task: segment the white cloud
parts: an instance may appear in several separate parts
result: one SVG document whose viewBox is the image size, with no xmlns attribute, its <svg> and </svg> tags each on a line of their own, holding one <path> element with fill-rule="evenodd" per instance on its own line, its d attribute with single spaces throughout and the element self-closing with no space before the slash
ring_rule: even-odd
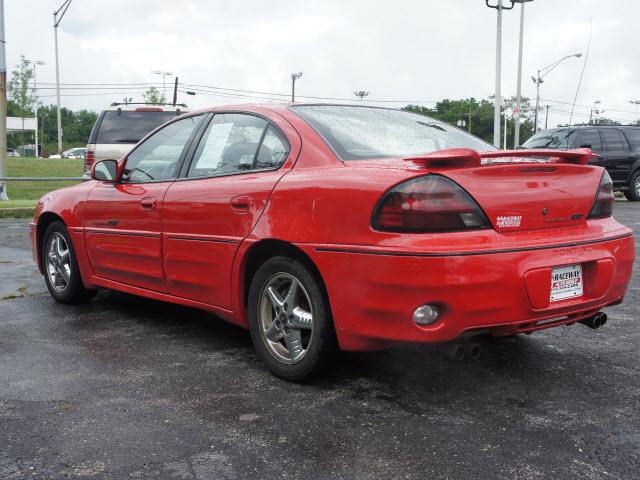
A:
<svg viewBox="0 0 640 480">
<path fill-rule="evenodd" d="M 482 0 L 400 0 L 393 2 L 354 0 L 294 1 L 262 2 L 257 0 L 215 1 L 136 0 L 78 1 L 73 2 L 60 26 L 61 80 L 66 83 L 79 82 L 109 83 L 162 81 L 150 71 L 160 69 L 175 72 L 182 82 L 270 92 L 289 93 L 291 71 L 304 71 L 297 89 L 300 95 L 353 98 L 353 90 L 369 89 L 371 99 L 433 100 L 471 96 L 482 99 L 493 92 L 495 57 L 495 11 L 485 7 Z M 536 0 L 526 5 L 526 16 L 523 94 L 532 97 L 536 94 L 530 77 L 539 68 L 565 55 L 586 50 L 590 17 L 593 23 L 592 47 L 578 103 L 588 105 L 598 98 L 609 116 L 629 121 L 635 116 L 628 100 L 640 97 L 640 64 L 635 60 L 636 24 L 640 14 L 640 4 L 634 0 L 607 2 L 596 0 Z M 52 12 L 60 0 L 9 0 L 6 5 L 7 53 L 9 71 L 17 61 L 20 54 L 48 62 L 38 73 L 39 81 L 54 82 Z M 542 98 L 572 102 L 583 60 L 571 59 L 550 73 L 542 87 Z M 518 8 L 504 13 L 503 94 L 512 96 L 515 91 L 519 15 Z M 65 106 L 99 109 L 105 104 L 126 96 L 139 96 L 139 91 L 113 87 L 120 95 L 64 96 Z M 199 95 L 187 98 L 193 106 L 235 102 L 230 98 Z M 39 91 L 45 102 L 53 102 L 52 89 Z M 566 114 L 552 114 L 552 123 L 567 120 Z M 571 107 L 554 103 L 554 110 L 567 110 Z M 588 107 L 577 107 L 578 115 L 588 114 Z"/>
</svg>

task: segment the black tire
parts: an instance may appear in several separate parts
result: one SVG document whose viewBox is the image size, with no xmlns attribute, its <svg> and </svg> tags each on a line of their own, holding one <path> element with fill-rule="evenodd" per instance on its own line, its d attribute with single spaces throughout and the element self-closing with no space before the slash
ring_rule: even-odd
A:
<svg viewBox="0 0 640 480">
<path fill-rule="evenodd" d="M 251 335 L 254 346 L 260 358 L 275 375 L 288 381 L 300 381 L 308 378 L 329 365 L 337 350 L 337 342 L 328 299 L 321 282 L 314 273 L 302 263 L 292 258 L 279 256 L 269 259 L 258 269 L 251 282 L 248 298 L 248 313 Z M 300 360 L 293 360 L 293 354 L 288 349 L 288 344 L 285 338 L 287 327 L 283 323 L 280 332 L 282 339 L 275 343 L 268 340 L 264 325 L 270 321 L 268 312 L 273 308 L 272 312 L 274 325 L 279 317 L 276 313 L 276 308 L 271 299 L 267 300 L 266 288 L 283 276 L 295 279 L 302 288 L 299 292 L 299 301 L 294 303 L 303 310 L 300 304 L 306 305 L 312 315 L 311 323 L 312 327 L 309 335 L 304 353 Z M 291 359 L 282 358 L 276 351 L 279 343 L 290 353 Z M 287 295 L 281 298 L 286 304 Z M 285 323 L 287 316 L 282 309 Z M 306 335 L 306 330 L 297 329 Z M 305 336 L 299 343 L 304 344 Z M 287 318 L 293 319 L 293 314 Z M 291 304 L 290 309 L 295 309 Z"/>
<path fill-rule="evenodd" d="M 632 174 L 629 184 L 629 190 L 624 192 L 625 197 L 630 201 L 640 201 L 640 169 Z"/>
<path fill-rule="evenodd" d="M 57 302 L 65 304 L 76 304 L 88 301 L 97 293 L 95 290 L 88 290 L 83 285 L 74 249 L 67 230 L 63 222 L 55 221 L 48 226 L 43 237 L 41 252 L 41 260 L 44 272 L 45 282 L 51 295 Z M 58 236 L 62 236 L 66 244 L 68 252 L 68 273 L 68 280 L 65 285 L 54 284 L 49 271 L 49 257 L 50 243 Z"/>
</svg>

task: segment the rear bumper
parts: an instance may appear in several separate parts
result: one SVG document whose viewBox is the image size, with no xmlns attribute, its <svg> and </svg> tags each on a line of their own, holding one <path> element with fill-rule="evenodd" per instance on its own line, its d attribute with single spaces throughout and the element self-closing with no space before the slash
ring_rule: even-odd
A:
<svg viewBox="0 0 640 480">
<path fill-rule="evenodd" d="M 365 350 L 383 347 L 398 342 L 440 342 L 452 340 L 466 332 L 474 330 L 489 330 L 496 335 L 506 335 L 573 323 L 594 314 L 603 307 L 621 302 L 626 291 L 635 257 L 633 235 L 629 233 L 613 239 L 583 243 L 576 245 L 484 253 L 422 255 L 410 253 L 368 250 L 364 251 L 348 247 L 309 245 L 302 246 L 319 268 L 327 289 L 340 345 L 343 350 Z M 578 298 L 549 302 L 551 286 L 551 269 L 556 266 L 582 264 L 585 295 Z M 413 320 L 413 310 L 424 304 L 437 305 L 441 312 L 439 319 L 430 326 L 417 326 Z"/>
</svg>

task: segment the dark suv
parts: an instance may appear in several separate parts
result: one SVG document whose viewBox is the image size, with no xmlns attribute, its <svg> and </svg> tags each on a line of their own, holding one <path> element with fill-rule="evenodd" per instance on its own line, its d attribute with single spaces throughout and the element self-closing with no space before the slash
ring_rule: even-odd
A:
<svg viewBox="0 0 640 480">
<path fill-rule="evenodd" d="M 591 148 L 599 157 L 589 163 L 605 167 L 614 182 L 614 190 L 623 192 L 627 199 L 633 201 L 640 201 L 640 126 L 620 126 L 586 125 L 545 130 L 537 133 L 523 144 L 523 148 L 535 148 L 568 149 L 586 147 Z"/>
</svg>

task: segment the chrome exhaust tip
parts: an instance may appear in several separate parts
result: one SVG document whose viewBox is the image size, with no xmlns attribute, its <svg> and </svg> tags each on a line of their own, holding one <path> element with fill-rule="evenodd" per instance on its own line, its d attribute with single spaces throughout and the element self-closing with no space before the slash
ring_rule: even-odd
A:
<svg viewBox="0 0 640 480">
<path fill-rule="evenodd" d="M 597 329 L 601 327 L 607 323 L 608 317 L 606 313 L 602 312 L 598 312 L 592 317 L 580 321 L 578 322 L 592 329 Z"/>
</svg>

